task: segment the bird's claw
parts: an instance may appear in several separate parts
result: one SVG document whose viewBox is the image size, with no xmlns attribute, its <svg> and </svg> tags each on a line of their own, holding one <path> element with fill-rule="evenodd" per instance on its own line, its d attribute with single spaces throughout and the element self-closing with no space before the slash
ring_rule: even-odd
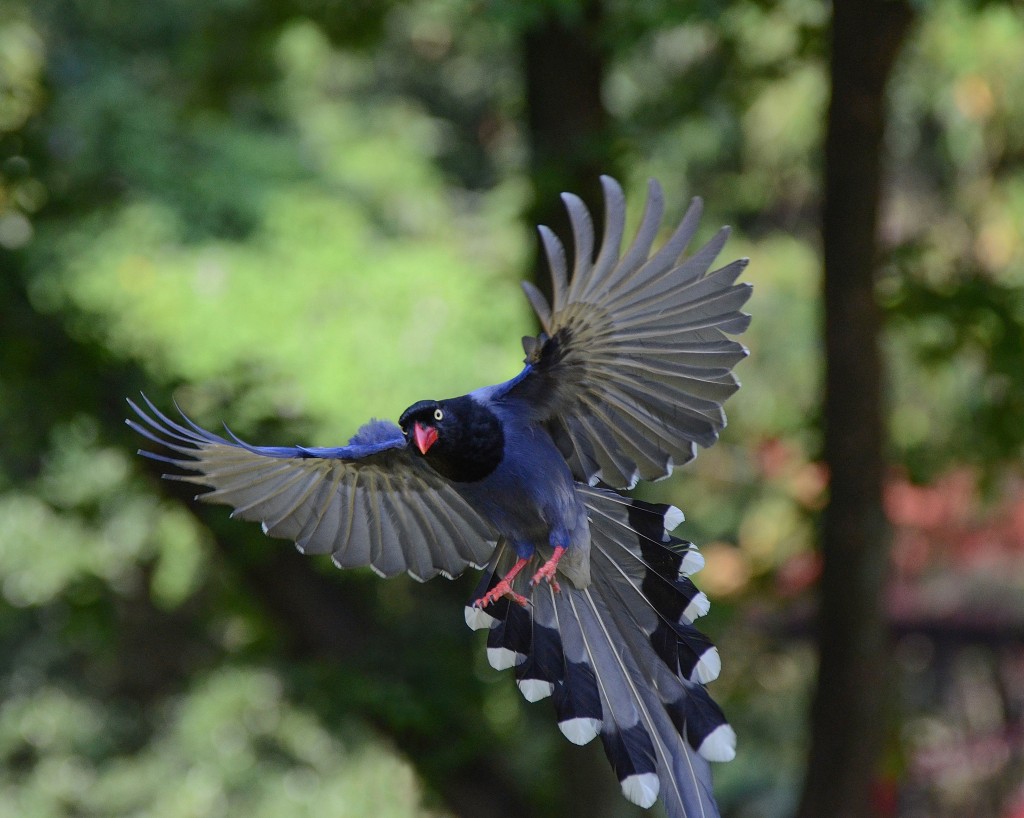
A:
<svg viewBox="0 0 1024 818">
<path fill-rule="evenodd" d="M 559 560 L 564 552 L 564 548 L 556 548 L 552 557 L 540 567 L 531 580 L 531 586 L 536 586 L 545 580 L 556 592 L 560 591 L 560 587 L 555 577 Z"/>
<path fill-rule="evenodd" d="M 521 606 L 528 607 L 528 602 L 527 598 L 513 591 L 510 581 L 506 578 L 501 581 L 481 597 L 474 602 L 475 607 L 482 609 L 506 596 Z"/>
</svg>

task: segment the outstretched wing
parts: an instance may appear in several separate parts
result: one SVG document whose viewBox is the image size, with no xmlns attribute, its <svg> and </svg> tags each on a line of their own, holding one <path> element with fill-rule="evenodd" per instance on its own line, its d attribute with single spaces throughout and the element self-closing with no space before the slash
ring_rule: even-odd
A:
<svg viewBox="0 0 1024 818">
<path fill-rule="evenodd" d="M 711 446 L 726 423 L 721 403 L 740 386 L 730 370 L 748 351 L 726 335 L 742 333 L 749 324 L 749 316 L 740 311 L 752 291 L 750 285 L 734 283 L 748 262 L 743 258 L 708 273 L 728 237 L 728 228 L 723 228 L 703 247 L 687 258 L 680 258 L 695 233 L 703 204 L 695 198 L 676 231 L 656 253 L 650 255 L 663 213 L 663 193 L 657 182 L 651 180 L 645 209 L 636 237 L 624 253 L 619 253 L 625 225 L 625 200 L 619 184 L 607 176 L 601 178 L 606 200 L 604 234 L 597 258 L 593 259 L 594 231 L 589 213 L 578 196 L 563 194 L 574 232 L 574 268 L 570 281 L 564 247 L 547 227 L 540 228 L 553 279 L 553 305 L 530 283 L 523 287 L 545 330 L 541 337 L 524 339 L 528 368 L 510 384 L 506 395 L 527 401 L 545 422 L 577 477 L 594 485 L 598 480 L 617 488 L 630 488 L 640 479 L 656 480 L 670 474 L 674 466 L 694 458 L 696 445 Z"/>
<path fill-rule="evenodd" d="M 347 446 L 338 448 L 256 447 L 235 438 L 230 441 L 200 427 L 183 414 L 185 426 L 170 419 L 145 398 L 149 412 L 128 401 L 142 423 L 129 419 L 126 423 L 137 432 L 181 456 L 171 457 L 144 451 L 139 453 L 194 473 L 165 476 L 213 488 L 197 498 L 234 507 L 233 516 L 259 521 L 267 535 L 291 539 L 303 553 L 330 553 L 335 564 L 343 568 L 368 566 L 385 577 L 406 571 L 420 581 L 437 575 L 456 576 L 468 566 L 485 566 L 494 549 L 497 535 L 452 487 L 409 453 L 401 428 L 387 421 L 372 421 L 360 429 Z"/>
</svg>

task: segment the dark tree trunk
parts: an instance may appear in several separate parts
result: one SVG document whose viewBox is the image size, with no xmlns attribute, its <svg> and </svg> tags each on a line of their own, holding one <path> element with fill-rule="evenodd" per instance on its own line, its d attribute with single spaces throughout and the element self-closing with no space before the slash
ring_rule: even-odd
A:
<svg viewBox="0 0 1024 818">
<path fill-rule="evenodd" d="M 534 202 L 527 216 L 532 224 L 547 224 L 568 243 L 570 234 L 569 223 L 559 198 L 560 192 L 569 191 L 581 196 L 593 209 L 601 202 L 600 173 L 611 173 L 607 115 L 601 96 L 606 61 L 599 44 L 598 30 L 601 22 L 601 8 L 599 2 L 587 2 L 574 9 L 550 10 L 538 23 L 524 33 L 525 82 Z M 544 293 L 549 294 L 550 277 L 542 258 L 539 254 L 533 278 Z"/>
<path fill-rule="evenodd" d="M 811 718 L 811 745 L 807 776 L 799 814 L 803 818 L 861 818 L 874 814 L 871 796 L 885 733 L 888 661 L 884 598 L 888 565 L 889 533 L 882 506 L 884 460 L 883 367 L 880 348 L 881 315 L 874 293 L 887 81 L 913 17 L 910 6 L 901 0 L 835 0 L 832 28 L 831 85 L 825 152 L 825 195 L 823 219 L 826 374 L 824 416 L 824 455 L 830 471 L 830 501 L 824 515 L 822 542 L 824 565 L 820 594 L 820 669 Z"/>
<path fill-rule="evenodd" d="M 591 209 L 598 226 L 603 216 L 600 174 L 615 172 L 610 157 L 609 118 L 601 97 L 606 61 L 599 34 L 602 10 L 600 2 L 589 0 L 573 8 L 552 9 L 523 35 L 523 44 L 528 126 L 534 198 L 527 216 L 531 224 L 547 224 L 563 239 L 571 255 L 571 228 L 558 194 L 569 191 L 581 196 Z M 564 784 L 556 814 L 577 814 L 598 817 L 622 813 L 623 801 L 598 741 L 581 748 L 562 741 L 560 756 L 560 776 Z M 539 245 L 532 279 L 550 298 L 550 274 Z"/>
</svg>

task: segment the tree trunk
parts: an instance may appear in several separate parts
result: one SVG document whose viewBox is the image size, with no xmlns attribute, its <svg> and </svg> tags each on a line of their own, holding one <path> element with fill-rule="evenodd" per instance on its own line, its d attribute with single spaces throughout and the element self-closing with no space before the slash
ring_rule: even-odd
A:
<svg viewBox="0 0 1024 818">
<path fill-rule="evenodd" d="M 599 46 L 598 30 L 601 22 L 600 2 L 587 2 L 576 9 L 550 9 L 538 23 L 524 33 L 526 100 L 534 201 L 527 216 L 531 224 L 547 224 L 567 243 L 571 234 L 568 219 L 559 198 L 561 192 L 570 191 L 580 196 L 593 208 L 601 202 L 600 173 L 611 173 L 607 113 L 602 100 L 602 87 L 605 70 L 605 57 Z M 550 276 L 542 255 L 538 252 L 533 279 L 544 293 L 550 296 Z"/>
<path fill-rule="evenodd" d="M 571 228 L 558 194 L 569 191 L 581 196 L 591 209 L 599 226 L 601 218 L 602 191 L 598 177 L 603 173 L 614 173 L 610 157 L 609 118 L 601 97 L 607 57 L 600 47 L 601 3 L 590 0 L 575 7 L 550 8 L 523 36 L 528 130 L 534 198 L 527 216 L 530 224 L 547 224 L 561 237 L 571 255 Z M 623 804 L 615 778 L 611 773 L 598 741 L 581 748 L 562 741 L 559 754 L 560 778 L 565 783 L 555 814 L 579 814 L 597 817 L 622 814 Z M 534 282 L 550 298 L 550 273 L 539 243 L 532 276 Z"/>
<path fill-rule="evenodd" d="M 904 0 L 835 0 L 832 26 L 831 95 L 826 134 L 823 227 L 826 372 L 824 414 L 824 456 L 830 472 L 830 502 L 824 514 L 822 545 L 824 568 L 821 582 L 819 624 L 820 668 L 811 717 L 811 750 L 799 818 L 858 818 L 875 814 L 871 797 L 885 732 L 888 662 L 888 644 L 884 600 L 890 537 L 882 506 L 885 430 L 882 394 L 883 370 L 880 347 L 881 314 L 874 293 L 887 81 L 914 14 Z"/>
</svg>

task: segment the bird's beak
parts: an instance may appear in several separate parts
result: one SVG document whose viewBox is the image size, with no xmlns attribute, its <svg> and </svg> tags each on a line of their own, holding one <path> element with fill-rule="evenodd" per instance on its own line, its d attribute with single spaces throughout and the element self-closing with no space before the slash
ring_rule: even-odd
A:
<svg viewBox="0 0 1024 818">
<path fill-rule="evenodd" d="M 417 447 L 424 456 L 438 438 L 438 432 L 436 428 L 422 425 L 417 421 L 414 425 L 414 436 Z"/>
</svg>

